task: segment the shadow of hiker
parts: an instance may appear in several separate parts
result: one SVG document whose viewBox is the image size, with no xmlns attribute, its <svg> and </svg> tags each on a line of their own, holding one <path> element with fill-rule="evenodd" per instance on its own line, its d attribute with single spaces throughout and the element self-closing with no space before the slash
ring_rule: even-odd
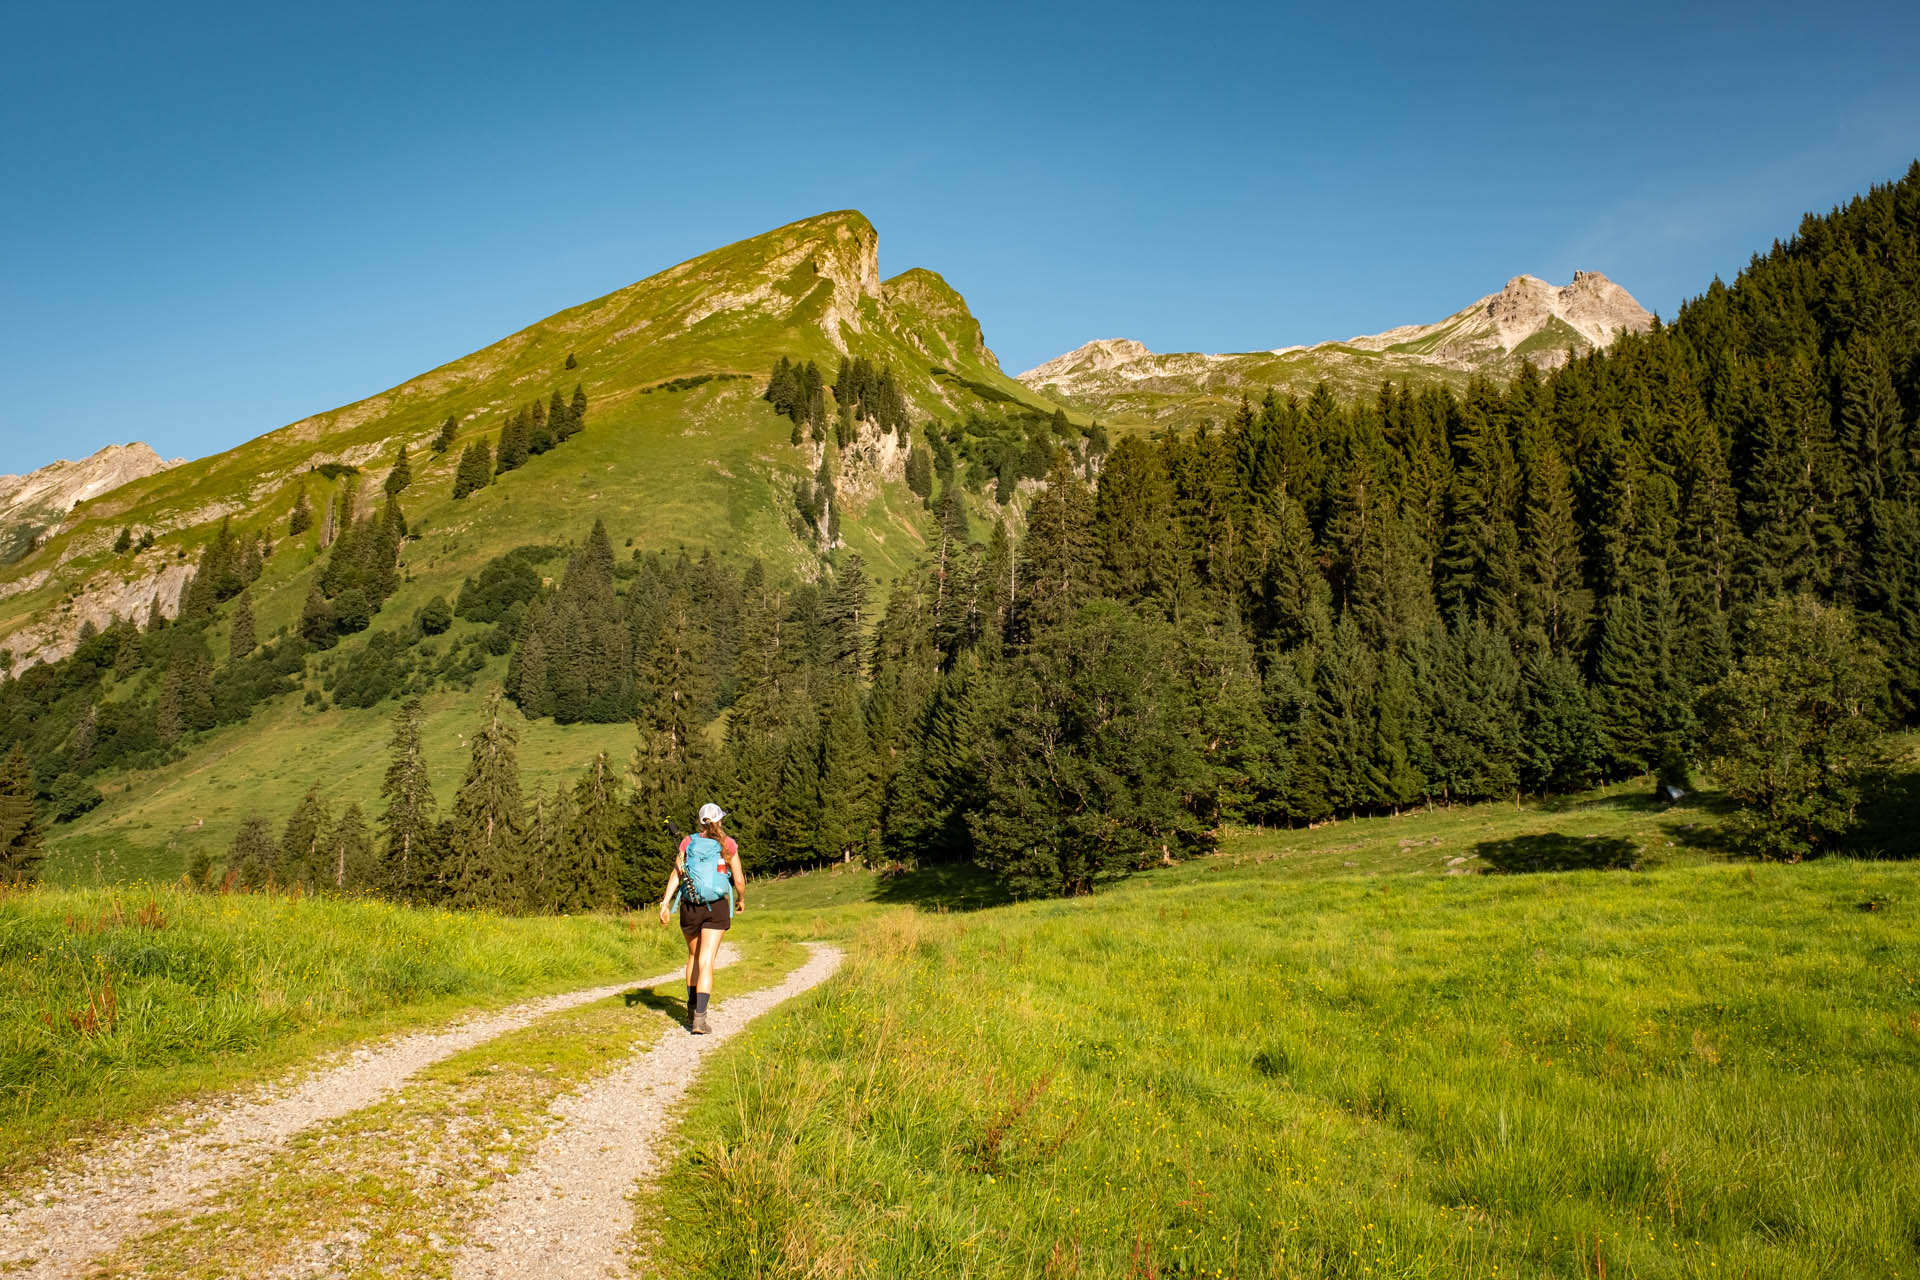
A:
<svg viewBox="0 0 1920 1280">
<path fill-rule="evenodd" d="M 882 874 L 872 896 L 878 902 L 913 906 L 924 911 L 968 912 L 1009 903 L 1012 899 L 1003 886 L 982 868 L 971 864 L 944 864 Z"/>
<path fill-rule="evenodd" d="M 679 998 L 664 996 L 650 989 L 636 989 L 622 993 L 626 1007 L 631 1008 L 637 1005 L 643 1005 L 678 1018 L 685 1016 L 688 1012 L 684 996 Z"/>
<path fill-rule="evenodd" d="M 1553 871 L 1634 869 L 1640 851 L 1633 841 L 1618 837 L 1580 837 L 1557 833 L 1540 833 L 1478 843 L 1473 851 L 1497 873 L 1524 873 Z"/>
</svg>

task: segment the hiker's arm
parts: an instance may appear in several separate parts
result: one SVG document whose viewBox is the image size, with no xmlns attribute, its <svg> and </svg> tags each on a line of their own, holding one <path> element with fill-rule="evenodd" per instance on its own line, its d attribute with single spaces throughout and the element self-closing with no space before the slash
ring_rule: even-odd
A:
<svg viewBox="0 0 1920 1280">
<path fill-rule="evenodd" d="M 671 874 L 659 907 L 659 915 L 664 924 L 669 918 L 669 905 L 679 887 L 681 876 L 680 868 L 677 864 Z"/>
<path fill-rule="evenodd" d="M 737 842 L 731 838 L 726 838 L 723 847 L 725 855 L 722 864 L 724 869 L 730 877 L 736 909 L 743 908 L 743 891 L 746 880 Z"/>
</svg>

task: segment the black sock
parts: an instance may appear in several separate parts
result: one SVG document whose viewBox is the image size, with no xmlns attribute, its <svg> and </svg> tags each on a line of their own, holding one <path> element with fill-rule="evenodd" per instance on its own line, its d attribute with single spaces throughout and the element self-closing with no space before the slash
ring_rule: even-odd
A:
<svg viewBox="0 0 1920 1280">
<path fill-rule="evenodd" d="M 690 1012 L 695 1010 L 696 1006 L 696 988 L 690 984 L 687 989 L 687 1006 Z"/>
<path fill-rule="evenodd" d="M 699 992 L 697 995 L 697 1003 L 695 1007 L 696 1012 L 704 1014 L 707 1011 L 710 998 L 710 992 Z"/>
</svg>

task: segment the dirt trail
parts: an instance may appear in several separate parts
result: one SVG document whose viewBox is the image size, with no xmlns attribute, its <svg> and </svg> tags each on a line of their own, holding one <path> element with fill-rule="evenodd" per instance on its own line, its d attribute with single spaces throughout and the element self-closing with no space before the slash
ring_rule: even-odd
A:
<svg viewBox="0 0 1920 1280">
<path fill-rule="evenodd" d="M 439 1031 L 415 1033 L 357 1049 L 336 1065 L 258 1089 L 191 1106 L 94 1154 L 79 1173 L 49 1175 L 41 1186 L 23 1188 L 19 1198 L 0 1207 L 0 1272 L 39 1278 L 79 1275 L 88 1263 L 143 1227 L 148 1215 L 195 1206 L 240 1174 L 257 1169 L 292 1136 L 315 1124 L 349 1114 L 380 1101 L 421 1069 L 557 1012 L 680 978 L 678 968 L 661 975 L 527 1001 L 494 1013 L 469 1018 Z M 731 964 L 736 953 L 723 946 L 720 964 Z"/>
<path fill-rule="evenodd" d="M 656 1046 L 578 1093 L 562 1098 L 552 1108 L 560 1124 L 524 1168 L 505 1181 L 454 1267 L 455 1280 L 616 1276 L 626 1274 L 626 1256 L 632 1244 L 633 1211 L 628 1198 L 638 1181 L 656 1175 L 666 1161 L 665 1138 L 672 1128 L 669 1113 L 686 1091 L 704 1057 L 762 1013 L 827 980 L 842 962 L 840 950 L 823 944 L 807 944 L 811 957 L 778 985 L 738 996 L 712 1007 L 710 1036 L 670 1034 Z"/>
</svg>

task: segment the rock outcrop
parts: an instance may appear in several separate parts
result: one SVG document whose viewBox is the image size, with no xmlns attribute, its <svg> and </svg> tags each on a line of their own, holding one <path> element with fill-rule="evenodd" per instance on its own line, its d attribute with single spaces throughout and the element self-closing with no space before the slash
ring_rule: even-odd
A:
<svg viewBox="0 0 1920 1280">
<path fill-rule="evenodd" d="M 37 510 L 64 514 L 81 502 L 100 495 L 131 481 L 178 465 L 184 460 L 163 461 L 151 447 L 139 441 L 123 445 L 110 445 L 79 461 L 58 460 L 23 476 L 0 476 L 0 524 L 14 520 L 16 513 Z"/>
</svg>

